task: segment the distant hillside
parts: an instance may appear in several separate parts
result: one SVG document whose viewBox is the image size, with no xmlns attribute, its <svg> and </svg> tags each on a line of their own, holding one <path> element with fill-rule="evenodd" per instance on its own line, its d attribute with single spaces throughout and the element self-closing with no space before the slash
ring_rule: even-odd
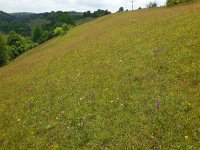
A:
<svg viewBox="0 0 200 150">
<path fill-rule="evenodd" d="M 61 27 L 64 24 L 72 25 L 76 25 L 76 22 L 80 22 L 83 23 L 91 20 L 93 19 L 85 19 L 88 18 L 96 18 L 101 17 L 108 14 L 112 13 L 106 10 L 98 10 L 93 13 L 90 13 L 90 16 L 85 16 L 84 13 L 73 11 L 68 12 L 56 11 L 58 12 L 51 11 L 53 12 L 35 13 L 23 12 L 13 13 L 9 14 L 2 11 L 0 11 L 0 31 L 6 33 L 4 34 L 8 34 L 10 31 L 14 31 L 24 36 L 30 36 L 33 31 L 37 26 L 41 28 L 45 31 L 50 33 L 48 34 L 52 34 L 53 30 L 57 27 Z M 50 38 L 53 35 L 49 35 Z"/>
<path fill-rule="evenodd" d="M 20 17 L 30 16 L 36 13 L 28 12 L 18 12 L 16 13 L 9 13 L 13 16 L 18 17 Z"/>
<path fill-rule="evenodd" d="M 28 24 L 29 26 L 33 31 L 36 27 L 41 26 L 45 26 L 51 23 L 51 21 L 46 19 L 41 19 L 37 18 L 39 19 L 34 19 L 29 21 Z"/>
<path fill-rule="evenodd" d="M 26 12 L 20 12 L 16 13 L 11 13 L 9 14 L 15 17 L 15 20 L 13 21 L 17 22 L 21 22 L 22 21 L 23 22 L 27 20 L 33 15 L 36 13 Z"/>
<path fill-rule="evenodd" d="M 41 13 L 37 14 L 33 13 L 23 13 L 25 12 L 19 13 L 15 13 L 9 14 L 1 11 L 0 14 L 0 31 L 6 33 L 4 34 L 8 34 L 10 31 L 14 31 L 24 36 L 30 36 L 32 31 L 37 27 L 37 26 L 42 28 L 46 31 L 51 32 L 57 27 L 60 26 L 65 23 L 71 25 L 75 25 L 75 22 L 73 18 L 69 13 L 65 12 L 59 12 Z"/>
<path fill-rule="evenodd" d="M 10 22 L 14 20 L 15 18 L 15 17 L 9 14 L 2 11 L 0 11 L 0 22 Z"/>
<path fill-rule="evenodd" d="M 121 150 L 125 149 L 130 150 L 198 150 L 200 145 L 200 29 L 200 2 L 167 8 L 157 8 L 118 13 L 102 17 L 92 21 L 73 28 L 65 35 L 60 36 L 41 45 L 22 55 L 6 66 L 0 69 L 0 149 L 5 150 L 73 150 Z"/>
</svg>

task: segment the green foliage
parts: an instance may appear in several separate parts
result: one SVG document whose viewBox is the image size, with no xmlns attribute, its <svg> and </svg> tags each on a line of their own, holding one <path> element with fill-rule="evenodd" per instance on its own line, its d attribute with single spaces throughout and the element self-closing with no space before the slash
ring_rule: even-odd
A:
<svg viewBox="0 0 200 150">
<path fill-rule="evenodd" d="M 124 10 L 123 6 L 122 8 L 121 6 L 118 11 L 119 12 L 123 12 Z"/>
<path fill-rule="evenodd" d="M 34 15 L 34 13 L 28 12 L 18 12 L 16 13 L 10 13 L 10 16 L 11 14 L 14 18 L 15 19 L 12 21 L 17 22 L 19 23 L 20 22 L 25 22 Z"/>
<path fill-rule="evenodd" d="M 102 17 L 102 16 L 111 14 L 112 13 L 107 10 L 103 10 L 99 9 L 97 11 L 93 11 L 95 12 L 91 15 L 95 18 Z"/>
<path fill-rule="evenodd" d="M 145 6 L 148 8 L 153 8 L 157 7 L 157 2 L 155 1 L 153 2 L 148 2 L 150 3 Z"/>
<path fill-rule="evenodd" d="M 49 31 L 44 31 L 43 33 L 43 37 L 44 41 L 46 41 L 53 38 L 54 36 L 54 34 L 53 29 Z"/>
<path fill-rule="evenodd" d="M 21 54 L 25 52 L 25 43 L 22 36 L 12 31 L 11 33 L 10 31 L 7 42 L 9 47 L 9 49 L 11 53 L 11 59 L 13 59 L 20 55 Z"/>
<path fill-rule="evenodd" d="M 11 31 L 8 37 L 7 43 L 9 47 L 10 54 L 10 58 L 13 59 L 20 55 L 21 54 L 32 48 L 36 46 L 36 43 L 32 42 L 30 38 L 29 37 L 25 38 L 18 34 L 12 31 L 12 33 Z"/>
<path fill-rule="evenodd" d="M 111 12 L 107 10 L 103 10 L 99 9 L 96 11 L 95 10 L 92 14 L 90 11 L 84 12 L 82 16 L 79 20 L 76 21 L 78 21 L 82 18 L 82 19 L 85 18 L 92 18 L 90 17 L 96 18 L 101 17 L 105 15 L 111 14 Z"/>
<path fill-rule="evenodd" d="M 33 42 L 30 37 L 24 37 L 25 49 L 25 51 L 27 51 L 37 46 L 37 43 Z"/>
<path fill-rule="evenodd" d="M 72 27 L 72 26 L 65 24 L 64 24 L 60 27 L 56 27 L 54 30 L 54 36 L 56 36 L 67 33 Z"/>
<path fill-rule="evenodd" d="M 36 29 L 34 28 L 39 27 L 43 30 L 45 30 L 49 32 L 53 32 L 53 31 L 56 27 L 60 26 L 65 23 L 71 25 L 75 25 L 75 21 L 73 16 L 66 12 L 62 12 L 60 11 L 56 12 L 42 13 L 37 14 L 31 13 L 14 13 L 11 15 L 0 11 L 0 31 L 1 31 L 7 34 L 11 31 L 15 31 L 15 32 L 24 36 L 31 36 L 31 33 Z M 42 42 L 45 40 L 40 38 L 38 42 Z M 51 37 L 50 35 L 49 38 Z"/>
<path fill-rule="evenodd" d="M 54 35 L 56 36 L 60 35 L 64 33 L 64 31 L 62 27 L 56 27 L 54 30 Z"/>
<path fill-rule="evenodd" d="M 11 31 L 15 31 L 15 32 L 20 34 L 24 36 L 29 36 L 31 32 L 31 30 L 29 26 L 25 23 L 17 20 L 16 16 L 0 11 L 0 31 L 5 33 L 7 34 Z"/>
<path fill-rule="evenodd" d="M 51 23 L 51 21 L 46 19 L 45 19 L 35 18 L 37 19 L 33 19 L 28 22 L 28 26 L 30 27 L 32 31 L 37 27 L 43 27 Z"/>
<path fill-rule="evenodd" d="M 0 31 L 1 31 L 7 34 L 11 31 L 15 31 L 15 32 L 24 36 L 30 36 L 31 31 L 30 27 L 26 24 L 21 23 L 5 22 L 0 22 Z"/>
<path fill-rule="evenodd" d="M 66 23 L 62 25 L 63 32 L 64 31 L 66 32 L 70 30 L 71 26 L 66 24 Z"/>
<path fill-rule="evenodd" d="M 8 46 L 10 46 L 15 45 L 18 41 L 22 42 L 22 36 L 13 31 L 11 31 L 8 36 L 7 42 Z"/>
<path fill-rule="evenodd" d="M 192 2 L 194 0 L 167 0 L 166 5 L 168 6 L 172 6 L 183 3 Z"/>
<path fill-rule="evenodd" d="M 88 21 L 92 20 L 92 18 L 95 18 L 103 16 L 112 13 L 107 10 L 100 10 L 100 9 L 92 13 L 89 11 L 83 13 L 71 12 L 71 13 L 59 11 L 55 12 L 53 12 L 55 11 L 36 14 L 32 13 L 12 13 L 11 15 L 0 11 L 0 31 L 1 31 L 7 34 L 11 31 L 13 31 L 23 36 L 33 36 L 33 32 L 35 32 L 35 29 L 39 27 L 44 33 L 40 33 L 40 37 L 38 31 L 37 35 L 32 39 L 35 41 L 33 42 L 41 43 L 45 41 L 54 37 L 54 30 L 56 27 L 60 27 L 64 24 L 69 24 L 67 25 L 73 26 L 77 23 L 74 22 L 79 22 L 76 24 L 81 24 Z"/>
<path fill-rule="evenodd" d="M 83 13 L 83 18 L 92 17 L 92 13 L 89 11 Z"/>
<path fill-rule="evenodd" d="M 58 12 L 56 17 L 56 21 L 62 23 L 67 23 L 72 25 L 76 25 L 75 24 L 72 17 L 67 13 L 59 12 Z"/>
<path fill-rule="evenodd" d="M 110 14 L 110 12 L 102 10 L 98 10 L 93 13 L 89 11 L 83 14 L 75 12 L 72 12 L 73 15 L 67 12 L 63 12 L 61 11 L 55 12 L 53 11 L 49 13 L 42 13 L 38 14 L 30 13 L 12 13 L 11 15 L 4 12 L 0 11 L 0 31 L 1 31 L 7 34 L 9 33 L 8 40 L 8 44 L 9 58 L 13 59 L 22 54 L 28 50 L 34 47 L 38 44 L 40 44 L 58 35 L 64 34 L 68 32 L 75 24 L 75 20 L 80 20 L 80 22 L 86 22 L 93 19 L 94 18 L 100 17 L 104 15 Z M 92 18 L 84 18 L 85 17 L 86 17 L 89 16 Z"/>
<path fill-rule="evenodd" d="M 15 18 L 15 17 L 9 14 L 2 11 L 0 11 L 0 22 L 10 22 L 14 20 Z"/>
<path fill-rule="evenodd" d="M 2 35 L 0 33 L 0 66 L 1 66 L 7 63 L 8 61 L 8 52 L 6 47 L 6 43 Z"/>
<path fill-rule="evenodd" d="M 41 28 L 40 27 L 36 27 L 33 32 L 32 34 L 32 38 L 33 42 L 41 43 L 43 40 L 43 32 Z"/>
</svg>

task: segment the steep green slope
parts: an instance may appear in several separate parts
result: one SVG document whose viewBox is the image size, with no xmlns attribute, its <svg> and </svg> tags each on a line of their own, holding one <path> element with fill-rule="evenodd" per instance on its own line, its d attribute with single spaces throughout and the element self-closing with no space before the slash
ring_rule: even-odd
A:
<svg viewBox="0 0 200 150">
<path fill-rule="evenodd" d="M 199 58 L 200 46 L 200 3 L 171 8 L 162 8 L 120 13 L 100 18 L 72 29 L 68 34 L 50 41 L 24 54 L 8 65 L 0 69 L 0 149 L 39 149 L 157 149 L 198 149 L 200 145 L 200 87 L 199 83 L 200 77 L 200 62 Z M 161 104 L 156 107 L 156 102 Z"/>
<path fill-rule="evenodd" d="M 15 18 L 15 17 L 9 14 L 2 11 L 0 11 L 0 22 L 9 22 L 14 20 Z"/>
</svg>

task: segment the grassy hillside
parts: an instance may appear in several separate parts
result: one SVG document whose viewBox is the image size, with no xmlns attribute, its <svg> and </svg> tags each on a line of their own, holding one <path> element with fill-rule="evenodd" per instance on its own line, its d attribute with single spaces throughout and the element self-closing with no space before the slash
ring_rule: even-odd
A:
<svg viewBox="0 0 200 150">
<path fill-rule="evenodd" d="M 87 22 L 94 20 L 96 18 L 88 17 L 87 18 L 83 18 L 79 20 L 76 21 L 76 25 L 80 25 Z"/>
<path fill-rule="evenodd" d="M 56 38 L 24 54 L 8 65 L 0 69 L 0 149 L 7 150 L 26 149 L 114 149 L 182 149 L 198 149 L 200 145 L 200 66 L 200 3 L 170 8 L 161 8 L 119 13 L 100 18 L 72 29 L 67 35 Z M 161 105 L 156 107 L 156 100 Z"/>
</svg>

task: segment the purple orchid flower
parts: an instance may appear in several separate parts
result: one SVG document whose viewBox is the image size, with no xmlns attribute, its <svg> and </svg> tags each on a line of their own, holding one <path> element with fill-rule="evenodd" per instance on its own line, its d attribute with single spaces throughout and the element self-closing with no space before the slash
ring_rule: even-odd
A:
<svg viewBox="0 0 200 150">
<path fill-rule="evenodd" d="M 159 109 L 160 107 L 160 100 L 157 100 L 156 103 L 156 108 Z"/>
</svg>

